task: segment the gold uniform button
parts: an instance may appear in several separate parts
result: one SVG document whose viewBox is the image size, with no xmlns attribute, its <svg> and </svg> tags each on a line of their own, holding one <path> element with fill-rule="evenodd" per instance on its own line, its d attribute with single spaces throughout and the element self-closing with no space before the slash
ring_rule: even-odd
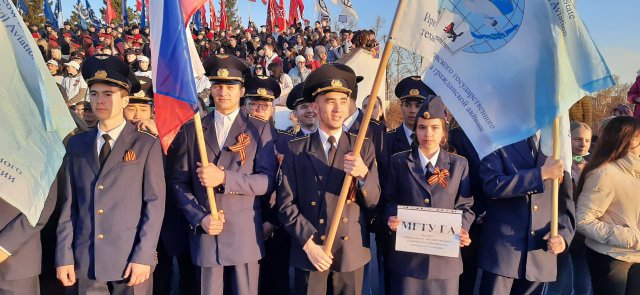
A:
<svg viewBox="0 0 640 295">
<path fill-rule="evenodd" d="M 314 201 L 313 201 L 311 202 L 310 203 L 311 206 L 315 206 L 318 204 Z"/>
<path fill-rule="evenodd" d="M 343 240 L 348 241 L 349 239 L 348 235 L 347 237 L 346 235 L 343 239 Z"/>
<path fill-rule="evenodd" d="M 98 215 L 100 215 L 104 214 L 104 210 L 102 209 L 98 209 L 97 212 Z"/>
<path fill-rule="evenodd" d="M 102 185 L 98 185 L 97 188 L 99 190 L 103 190 L 104 188 L 104 186 Z"/>
<path fill-rule="evenodd" d="M 104 235 L 102 234 L 98 234 L 97 236 L 98 240 L 103 240 L 104 239 Z"/>
<path fill-rule="evenodd" d="M 343 223 L 347 223 L 348 222 L 348 218 L 344 218 L 342 219 Z"/>
<path fill-rule="evenodd" d="M 533 207 L 533 211 L 538 211 L 539 210 L 539 206 L 538 205 L 534 205 Z"/>
<path fill-rule="evenodd" d="M 319 238 L 323 241 L 327 238 L 325 237 L 327 236 L 323 235 Z"/>
<path fill-rule="evenodd" d="M 425 204 L 429 204 L 430 202 L 431 201 L 427 198 L 425 198 L 424 201 Z"/>
<path fill-rule="evenodd" d="M 346 203 L 346 204 L 350 204 L 351 202 L 351 200 L 347 200 Z"/>
<path fill-rule="evenodd" d="M 535 231 L 531 231 L 531 236 L 535 236 Z"/>
<path fill-rule="evenodd" d="M 363 196 L 367 196 L 367 194 L 366 190 L 362 189 L 361 191 L 362 191 Z"/>
<path fill-rule="evenodd" d="M 320 219 L 319 222 L 320 224 L 324 224 L 325 223 L 324 219 Z"/>
</svg>

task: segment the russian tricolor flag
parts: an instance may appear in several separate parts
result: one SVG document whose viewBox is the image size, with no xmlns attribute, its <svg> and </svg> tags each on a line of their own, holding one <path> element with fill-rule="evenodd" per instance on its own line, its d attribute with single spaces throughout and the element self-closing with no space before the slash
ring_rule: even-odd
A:
<svg viewBox="0 0 640 295">
<path fill-rule="evenodd" d="M 198 96 L 195 81 L 195 73 L 205 73 L 198 57 L 192 39 L 187 37 L 187 24 L 192 15 L 207 0 L 155 0 L 150 2 L 150 23 L 151 35 L 152 69 L 156 118 L 156 122 L 162 146 L 165 153 L 182 125 L 194 117 L 198 110 Z"/>
</svg>

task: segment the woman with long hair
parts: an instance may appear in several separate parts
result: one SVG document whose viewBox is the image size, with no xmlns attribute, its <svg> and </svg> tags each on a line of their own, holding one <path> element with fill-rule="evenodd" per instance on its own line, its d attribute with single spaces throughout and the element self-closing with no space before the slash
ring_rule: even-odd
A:
<svg viewBox="0 0 640 295">
<path fill-rule="evenodd" d="M 590 270 L 593 294 L 619 295 L 640 294 L 640 206 L 638 190 L 640 186 L 640 121 L 634 117 L 623 116 L 612 119 L 602 131 L 596 147 L 583 171 L 577 187 L 576 195 L 579 196 L 577 206 L 577 229 L 585 238 L 587 262 Z"/>
</svg>

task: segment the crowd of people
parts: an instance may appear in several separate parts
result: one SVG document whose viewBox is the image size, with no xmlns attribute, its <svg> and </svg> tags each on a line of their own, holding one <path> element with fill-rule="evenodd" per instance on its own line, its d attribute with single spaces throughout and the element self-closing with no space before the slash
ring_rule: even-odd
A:
<svg viewBox="0 0 640 295">
<path fill-rule="evenodd" d="M 67 153 L 36 228 L 31 227 L 22 213 L 0 200 L 0 294 L 373 294 L 640 294 L 640 207 L 635 190 L 640 186 L 640 122 L 628 105 L 618 105 L 593 133 L 590 124 L 575 118 L 571 125 L 572 163 L 570 168 L 540 152 L 539 134 L 499 149 L 481 159 L 436 93 L 417 76 L 405 77 L 395 88 L 395 96 L 401 103 L 402 123 L 392 130 L 385 124 L 381 97 L 364 99 L 363 108 L 374 102 L 375 108 L 360 155 L 353 153 L 365 113 L 356 106 L 358 71 L 338 61 L 357 47 L 377 55 L 378 45 L 372 30 L 334 32 L 325 20 L 312 27 L 299 24 L 278 33 L 268 32 L 265 26 L 220 31 L 190 28 L 206 74 L 195 78 L 199 95 L 208 164 L 202 162 L 193 120 L 183 126 L 163 153 L 155 121 L 148 29 L 119 26 L 81 30 L 66 23 L 58 32 L 49 25 L 29 27 L 78 127 L 65 140 Z M 456 233 L 461 251 L 457 258 L 395 250 L 396 232 L 403 223 L 396 212 L 399 205 L 453 209 L 461 211 L 462 223 Z M 550 235 L 552 179 L 560 179 L 558 235 Z M 290 109 L 292 126 L 286 130 L 275 129 L 273 115 L 276 105 Z M 334 218 L 345 175 L 353 178 L 342 213 Z M 331 252 L 324 252 L 332 220 L 340 222 Z M 638 82 L 629 91 L 628 102 L 640 105 Z M 583 101 L 573 108 L 587 109 Z"/>
</svg>

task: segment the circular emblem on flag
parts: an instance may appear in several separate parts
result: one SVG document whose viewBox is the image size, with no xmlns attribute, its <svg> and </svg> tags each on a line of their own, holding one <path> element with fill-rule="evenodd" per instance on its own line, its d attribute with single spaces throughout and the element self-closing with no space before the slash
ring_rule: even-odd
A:
<svg viewBox="0 0 640 295">
<path fill-rule="evenodd" d="M 258 88 L 257 90 L 257 94 L 262 95 L 266 95 L 268 94 L 266 89 L 264 88 Z"/>
<path fill-rule="evenodd" d="M 412 89 L 409 91 L 409 95 L 412 96 L 419 96 L 420 94 L 419 90 L 417 89 Z"/>
<path fill-rule="evenodd" d="M 336 87 L 343 87 L 343 85 L 341 81 L 339 80 L 338 80 L 335 79 L 331 81 L 331 86 Z"/>
<path fill-rule="evenodd" d="M 228 77 L 229 75 L 229 71 L 225 68 L 220 68 L 222 69 L 218 69 L 217 74 L 217 76 L 222 77 Z"/>
<path fill-rule="evenodd" d="M 107 72 L 103 70 L 98 70 L 100 71 L 95 72 L 94 77 L 95 78 L 99 79 L 103 79 L 107 77 Z"/>
</svg>

